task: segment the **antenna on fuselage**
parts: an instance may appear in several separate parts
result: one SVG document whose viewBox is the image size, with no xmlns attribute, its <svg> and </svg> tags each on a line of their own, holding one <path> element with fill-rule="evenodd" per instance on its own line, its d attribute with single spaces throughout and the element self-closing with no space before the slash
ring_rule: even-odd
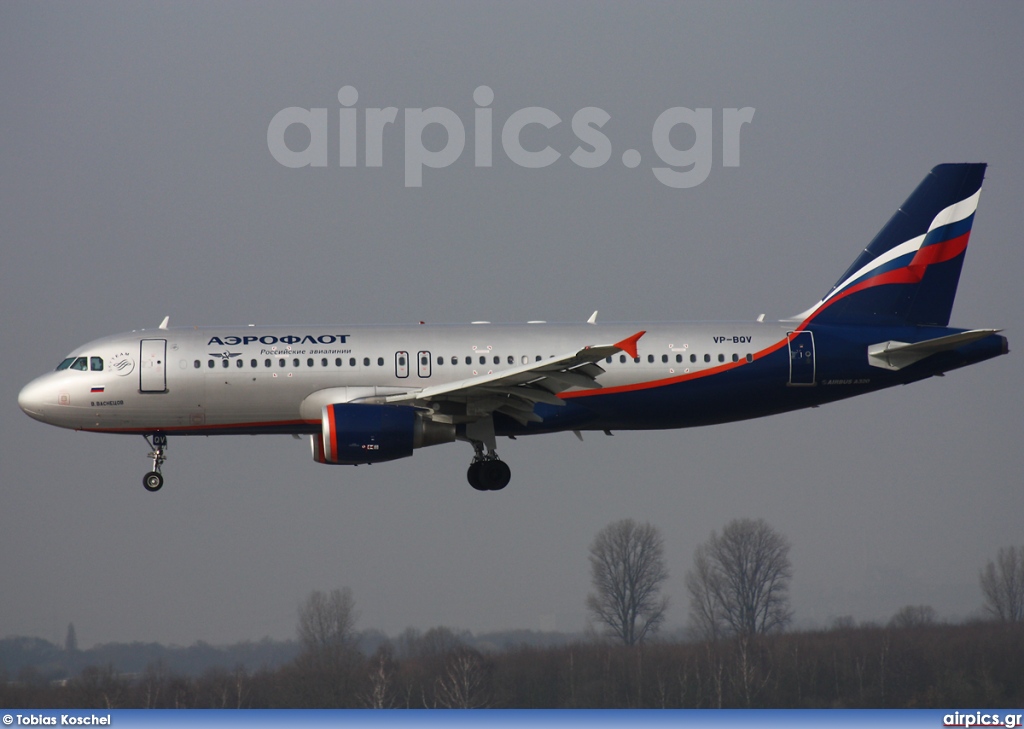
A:
<svg viewBox="0 0 1024 729">
<path fill-rule="evenodd" d="M 587 323 L 590 324 L 596 324 L 597 316 L 598 312 L 599 311 L 595 310 L 592 315 L 588 318 Z"/>
<path fill-rule="evenodd" d="M 169 315 L 166 315 L 159 326 L 159 329 L 163 330 L 167 330 L 168 328 L 169 319 Z"/>
</svg>

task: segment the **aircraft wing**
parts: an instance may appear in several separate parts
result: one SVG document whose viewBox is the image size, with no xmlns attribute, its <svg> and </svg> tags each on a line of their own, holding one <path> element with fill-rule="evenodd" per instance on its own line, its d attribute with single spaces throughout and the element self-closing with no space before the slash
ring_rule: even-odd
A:
<svg viewBox="0 0 1024 729">
<path fill-rule="evenodd" d="M 573 388 L 602 388 L 596 379 L 605 370 L 596 363 L 622 351 L 635 358 L 637 354 L 637 342 L 646 331 L 641 331 L 617 343 L 584 347 L 578 351 L 495 372 L 440 385 L 388 396 L 385 402 L 428 406 L 432 404 L 458 403 L 465 406 L 465 415 L 472 420 L 498 411 L 524 424 L 543 420 L 533 412 L 535 404 L 539 402 L 564 407 L 564 401 L 557 397 L 558 393 Z"/>
</svg>

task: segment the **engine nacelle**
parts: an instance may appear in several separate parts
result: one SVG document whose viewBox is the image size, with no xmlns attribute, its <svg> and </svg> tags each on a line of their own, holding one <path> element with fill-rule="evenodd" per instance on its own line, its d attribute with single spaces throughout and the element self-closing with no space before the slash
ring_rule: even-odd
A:
<svg viewBox="0 0 1024 729">
<path fill-rule="evenodd" d="M 371 404 L 344 403 L 325 405 L 322 409 L 322 434 L 311 436 L 313 457 L 318 463 L 355 465 L 382 462 L 412 456 L 413 449 L 455 441 L 455 425 L 425 419 L 421 411 L 413 407 Z"/>
</svg>

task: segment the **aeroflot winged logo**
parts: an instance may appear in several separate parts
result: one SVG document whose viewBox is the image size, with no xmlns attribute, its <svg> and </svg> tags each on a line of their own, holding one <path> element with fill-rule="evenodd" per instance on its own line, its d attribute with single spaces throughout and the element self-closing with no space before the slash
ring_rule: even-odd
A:
<svg viewBox="0 0 1024 729">
<path fill-rule="evenodd" d="M 301 344 L 309 344 L 313 345 L 322 344 L 346 343 L 350 335 L 344 334 L 328 334 L 315 336 L 306 334 L 302 336 L 296 335 L 286 335 L 282 336 L 270 335 L 257 336 L 253 335 L 239 336 L 234 335 L 222 337 L 214 336 L 209 339 L 207 346 L 216 345 L 225 346 L 229 345 L 233 346 L 259 343 L 265 345 L 284 344 L 288 345 Z"/>
</svg>

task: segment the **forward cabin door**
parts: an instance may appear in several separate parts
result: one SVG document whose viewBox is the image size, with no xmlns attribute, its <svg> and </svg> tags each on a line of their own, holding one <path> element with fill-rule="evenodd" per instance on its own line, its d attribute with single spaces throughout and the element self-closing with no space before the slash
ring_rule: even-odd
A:
<svg viewBox="0 0 1024 729">
<path fill-rule="evenodd" d="M 163 339 L 142 339 L 141 343 L 140 360 L 140 392 L 158 393 L 167 392 L 166 379 L 166 349 L 167 341 Z"/>
</svg>

